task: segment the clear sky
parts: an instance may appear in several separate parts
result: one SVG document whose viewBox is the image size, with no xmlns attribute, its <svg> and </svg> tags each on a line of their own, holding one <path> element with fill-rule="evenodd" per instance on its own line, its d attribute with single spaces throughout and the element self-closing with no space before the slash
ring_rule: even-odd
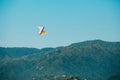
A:
<svg viewBox="0 0 120 80">
<path fill-rule="evenodd" d="M 38 48 L 51 47 L 66 46 L 70 44 L 87 40 L 92 40 L 99 39 L 107 41 L 120 41 L 120 0 L 0 0 L 0 46 L 5 47 L 33 47 Z M 48 33 L 44 36 L 39 36 L 38 33 L 38 26 L 40 25 L 45 25 L 45 29 Z"/>
</svg>

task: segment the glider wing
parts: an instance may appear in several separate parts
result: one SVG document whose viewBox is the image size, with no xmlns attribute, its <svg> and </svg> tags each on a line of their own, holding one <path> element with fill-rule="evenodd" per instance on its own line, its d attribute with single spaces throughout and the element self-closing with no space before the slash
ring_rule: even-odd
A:
<svg viewBox="0 0 120 80">
<path fill-rule="evenodd" d="M 39 34 L 41 35 L 45 35 L 46 33 L 46 31 L 45 31 L 43 26 L 39 26 L 38 29 L 39 27 Z"/>
</svg>

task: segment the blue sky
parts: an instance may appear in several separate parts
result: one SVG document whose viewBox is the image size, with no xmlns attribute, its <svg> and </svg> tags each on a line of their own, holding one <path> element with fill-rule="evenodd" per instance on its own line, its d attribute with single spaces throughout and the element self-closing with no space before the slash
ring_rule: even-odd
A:
<svg viewBox="0 0 120 80">
<path fill-rule="evenodd" d="M 120 41 L 120 1 L 118 0 L 0 0 L 0 46 L 5 47 L 33 47 L 38 48 L 51 47 L 66 46 L 72 43 L 81 42 L 81 41 L 99 39 L 107 41 Z M 39 36 L 38 33 L 38 26 L 40 25 L 45 25 L 45 29 L 48 33 L 44 36 Z"/>
</svg>

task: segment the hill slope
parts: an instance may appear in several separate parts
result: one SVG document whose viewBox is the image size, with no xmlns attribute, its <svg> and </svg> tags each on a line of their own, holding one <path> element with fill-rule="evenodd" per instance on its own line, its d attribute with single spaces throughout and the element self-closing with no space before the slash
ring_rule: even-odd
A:
<svg viewBox="0 0 120 80">
<path fill-rule="evenodd" d="M 6 58 L 4 59 L 3 57 L 0 67 L 0 80 L 30 80 L 33 78 L 37 79 L 35 80 L 39 80 L 43 77 L 42 76 L 62 75 L 71 75 L 76 76 L 90 80 L 105 80 L 109 79 L 113 76 L 118 75 L 120 75 L 120 42 L 107 42 L 99 40 L 95 40 L 91 41 L 87 41 L 78 43 L 75 43 L 65 47 L 52 48 L 43 50 L 38 50 L 38 52 L 21 56 L 22 57 L 14 57 Z M 50 80 L 49 78 L 48 80 Z"/>
</svg>

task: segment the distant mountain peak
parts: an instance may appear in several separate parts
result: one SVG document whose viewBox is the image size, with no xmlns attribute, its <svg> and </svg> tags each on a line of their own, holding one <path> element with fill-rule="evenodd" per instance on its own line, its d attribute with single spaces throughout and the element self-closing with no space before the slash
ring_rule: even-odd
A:
<svg viewBox="0 0 120 80">
<path fill-rule="evenodd" d="M 89 40 L 81 42 L 75 43 L 74 43 L 68 46 L 76 46 L 76 47 L 80 46 L 78 47 L 83 46 L 96 46 L 109 47 L 107 46 L 112 47 L 117 47 L 118 46 L 119 47 L 120 46 L 120 42 L 114 42 L 106 41 L 98 39 L 96 40 Z"/>
</svg>

